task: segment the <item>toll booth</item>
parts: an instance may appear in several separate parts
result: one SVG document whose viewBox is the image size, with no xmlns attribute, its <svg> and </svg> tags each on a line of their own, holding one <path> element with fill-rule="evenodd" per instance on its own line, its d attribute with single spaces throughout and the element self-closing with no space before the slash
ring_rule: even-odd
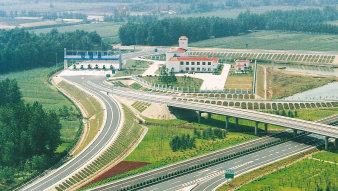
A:
<svg viewBox="0 0 338 191">
<path fill-rule="evenodd" d="M 225 178 L 228 179 L 233 179 L 234 177 L 234 171 L 231 169 L 226 169 L 225 172 Z"/>
<path fill-rule="evenodd" d="M 86 61 L 117 61 L 119 62 L 119 66 L 118 70 L 122 70 L 122 60 L 121 51 L 119 50 L 118 52 L 114 51 L 91 51 L 71 50 L 67 50 L 65 47 L 64 52 L 64 69 L 67 69 L 68 67 L 68 61 L 77 61 L 81 62 Z M 91 69 L 91 67 L 88 67 L 88 69 Z"/>
</svg>

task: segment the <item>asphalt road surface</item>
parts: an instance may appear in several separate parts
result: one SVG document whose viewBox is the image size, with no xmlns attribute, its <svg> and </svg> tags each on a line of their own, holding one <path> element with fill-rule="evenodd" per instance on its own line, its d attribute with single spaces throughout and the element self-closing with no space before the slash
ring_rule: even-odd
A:
<svg viewBox="0 0 338 191">
<path fill-rule="evenodd" d="M 204 169 L 185 175 L 142 189 L 142 190 L 146 191 L 150 190 L 155 191 L 155 190 L 162 191 L 170 191 L 179 190 L 190 186 L 194 186 L 193 191 L 210 191 L 222 184 L 226 181 L 225 176 L 225 169 L 230 169 L 234 170 L 235 176 L 245 173 L 270 163 L 272 163 L 282 159 L 324 143 L 322 137 L 315 135 L 311 135 L 309 136 L 305 136 L 300 138 L 297 142 L 293 141 L 289 141 L 281 144 L 270 147 L 266 149 L 249 154 L 226 162 Z"/>
<path fill-rule="evenodd" d="M 87 81 L 87 78 L 91 78 L 93 81 L 97 80 L 102 81 L 103 77 L 87 76 L 81 76 L 69 77 L 63 77 L 72 82 L 76 83 L 81 87 L 85 89 L 89 92 L 97 96 L 104 104 L 106 109 L 106 113 L 107 119 L 103 127 L 100 131 L 96 139 L 86 148 L 79 154 L 56 170 L 44 176 L 30 184 L 24 187 L 22 190 L 37 191 L 45 190 L 58 183 L 64 178 L 71 174 L 78 169 L 84 166 L 104 148 L 110 141 L 115 135 L 116 130 L 121 122 L 120 120 L 121 112 L 121 108 L 119 108 L 116 102 L 109 97 L 104 93 L 94 87 L 88 88 L 86 81 Z"/>
</svg>

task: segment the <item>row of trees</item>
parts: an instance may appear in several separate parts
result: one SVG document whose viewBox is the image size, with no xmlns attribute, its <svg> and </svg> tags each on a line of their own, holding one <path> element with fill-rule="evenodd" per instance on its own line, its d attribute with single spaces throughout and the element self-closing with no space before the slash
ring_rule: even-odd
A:
<svg viewBox="0 0 338 191">
<path fill-rule="evenodd" d="M 202 131 L 195 129 L 194 130 L 194 136 L 195 136 L 200 139 L 207 139 L 205 140 L 213 139 L 211 140 L 220 139 L 224 139 L 226 136 L 226 131 L 222 129 L 216 128 L 209 128 L 206 130 L 202 130 Z"/>
<path fill-rule="evenodd" d="M 45 111 L 42 107 L 42 105 L 37 102 L 31 105 L 29 104 L 25 104 L 21 97 L 21 93 L 15 80 L 5 79 L 7 80 L 0 81 L 0 163 L 0 183 L 8 183 L 13 180 L 14 173 L 18 170 L 25 170 L 27 171 L 36 170 L 40 171 L 46 168 L 57 159 L 55 151 L 60 142 L 60 132 L 61 126 L 59 118 L 55 112 L 51 111 Z"/>
<path fill-rule="evenodd" d="M 56 57 L 57 54 L 57 60 L 63 60 L 64 48 L 75 50 L 107 49 L 108 45 L 104 43 L 99 35 L 95 32 L 86 32 L 81 30 L 77 30 L 73 32 L 60 33 L 55 29 L 48 33 L 38 35 L 33 33 L 28 32 L 21 29 L 15 29 L 11 30 L 0 30 L 0 72 L 5 72 L 49 66 L 55 65 Z"/>
<path fill-rule="evenodd" d="M 160 75 L 159 76 L 159 80 L 162 82 L 167 84 L 168 85 L 172 83 L 178 82 L 177 81 L 177 79 L 174 73 L 172 72 L 169 73 L 169 75 L 167 70 L 169 70 L 164 66 L 163 66 L 159 68 Z"/>
<path fill-rule="evenodd" d="M 170 145 L 171 149 L 175 152 L 179 150 L 183 150 L 195 148 L 196 147 L 195 142 L 195 137 L 191 138 L 189 134 L 183 134 L 181 137 L 177 136 L 176 136 L 170 141 Z"/>
<path fill-rule="evenodd" d="M 261 14 L 253 14 L 248 11 L 240 14 L 236 19 L 214 17 L 184 18 L 167 18 L 165 19 L 142 23 L 128 23 L 122 26 L 119 30 L 119 36 L 123 45 L 130 45 L 134 44 L 147 45 L 170 45 L 177 44 L 177 39 L 182 35 L 188 36 L 190 42 L 198 41 L 207 39 L 211 37 L 221 37 L 232 36 L 247 32 L 251 30 L 272 30 L 295 31 L 338 34 L 338 26 L 324 23 L 325 21 L 338 20 L 338 10 L 334 7 L 326 7 L 323 9 L 312 9 L 281 11 L 272 11 Z"/>
</svg>

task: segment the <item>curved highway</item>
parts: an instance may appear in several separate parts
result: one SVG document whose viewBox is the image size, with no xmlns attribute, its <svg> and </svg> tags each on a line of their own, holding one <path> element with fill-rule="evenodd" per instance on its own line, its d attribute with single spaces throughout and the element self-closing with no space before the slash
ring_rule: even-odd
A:
<svg viewBox="0 0 338 191">
<path fill-rule="evenodd" d="M 101 77 L 89 76 L 64 76 L 63 78 L 71 82 L 75 83 L 82 88 L 94 95 L 98 98 L 103 102 L 105 108 L 106 118 L 104 125 L 97 136 L 91 144 L 86 147 L 83 151 L 68 162 L 63 165 L 54 171 L 42 177 L 31 184 L 26 186 L 21 190 L 38 191 L 49 189 L 54 186 L 66 177 L 74 172 L 80 168 L 87 165 L 90 160 L 101 152 L 103 148 L 107 146 L 107 143 L 109 143 L 115 135 L 116 131 L 120 124 L 121 110 L 115 100 L 113 100 L 105 94 L 98 89 L 94 87 L 88 88 L 86 81 L 101 81 L 105 78 Z"/>
</svg>

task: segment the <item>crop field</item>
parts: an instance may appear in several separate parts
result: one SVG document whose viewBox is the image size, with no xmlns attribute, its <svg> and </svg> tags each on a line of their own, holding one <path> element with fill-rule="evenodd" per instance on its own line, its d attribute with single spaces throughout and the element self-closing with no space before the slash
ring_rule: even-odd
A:
<svg viewBox="0 0 338 191">
<path fill-rule="evenodd" d="M 300 161 L 289 166 L 272 173 L 264 176 L 250 183 L 245 185 L 239 189 L 244 191 L 259 190 L 315 190 L 313 191 L 322 190 L 335 190 L 338 186 L 337 180 L 338 178 L 337 164 L 333 164 L 310 159 L 304 159 Z"/>
<path fill-rule="evenodd" d="M 244 12 L 248 10 L 247 8 L 232 8 L 230 9 L 220 10 L 216 10 L 209 12 L 198 13 L 182 14 L 177 16 L 188 18 L 189 17 L 213 17 L 211 16 L 220 17 L 231 18 L 235 18 L 242 12 Z M 266 6 L 250 7 L 250 12 L 252 13 L 256 13 L 258 14 L 273 10 L 285 10 L 302 9 L 309 8 L 308 6 L 304 6 L 300 5 L 296 7 L 290 6 Z"/>
<path fill-rule="evenodd" d="M 335 45 L 338 43 L 338 39 L 337 35 L 317 34 L 290 32 L 266 31 L 260 31 L 243 35 L 218 38 L 195 42 L 190 43 L 189 46 L 194 47 L 203 47 L 222 48 L 247 49 L 246 44 L 248 44 L 248 49 L 257 49 L 280 50 L 298 50 L 321 51 L 338 51 L 338 47 Z M 280 60 L 285 60 L 288 55 L 280 55 Z M 256 55 L 260 58 L 268 56 L 269 55 Z M 304 60 L 313 59 L 308 57 Z"/>
<path fill-rule="evenodd" d="M 301 75 L 296 75 L 292 73 L 277 69 L 273 69 L 269 66 L 267 69 L 267 98 L 281 98 L 293 95 L 297 93 L 301 92 L 318 87 L 328 84 L 328 83 L 336 81 L 336 77 L 326 77 L 316 78 L 311 76 Z"/>
<path fill-rule="evenodd" d="M 242 89 L 244 92 L 248 90 L 251 91 L 252 91 L 253 80 L 254 76 L 254 72 L 240 73 L 235 73 L 235 68 L 231 67 L 225 84 L 224 89 L 227 90 L 230 88 L 232 89 L 230 90 L 234 90 L 238 91 Z"/>
<path fill-rule="evenodd" d="M 177 76 L 177 82 L 164 82 L 159 80 L 159 77 L 143 77 L 141 78 L 153 84 L 157 84 L 166 86 L 166 84 L 169 88 L 169 86 L 174 87 L 184 88 L 184 90 L 188 90 L 188 89 L 192 91 L 195 89 L 195 90 L 199 90 L 203 82 L 203 79 L 193 78 L 189 76 L 188 77 L 182 76 Z"/>
<path fill-rule="evenodd" d="M 135 122 L 135 117 L 131 111 L 127 107 L 123 106 L 124 113 L 125 115 L 125 119 L 123 127 L 120 133 L 115 141 L 110 145 L 108 149 L 101 154 L 100 157 L 95 160 L 83 170 L 77 173 L 70 178 L 60 184 L 55 189 L 59 191 L 61 190 L 65 190 L 68 188 L 81 182 L 87 178 L 93 176 L 99 169 L 107 168 L 112 161 L 125 152 L 131 145 L 140 134 L 142 128 L 139 124 Z"/>
<path fill-rule="evenodd" d="M 69 106 L 73 107 L 73 110 L 76 110 L 72 103 L 59 93 L 58 90 L 48 83 L 48 75 L 56 69 L 53 67 L 49 68 L 41 68 L 5 74 L 0 74 L 0 81 L 7 78 L 12 79 L 16 79 L 25 101 L 31 104 L 36 101 L 42 104 L 45 109 L 57 111 L 65 106 L 69 107 Z M 62 125 L 61 134 L 61 139 L 63 143 L 60 146 L 56 151 L 60 152 L 64 151 L 67 147 L 74 139 L 79 128 L 80 124 L 78 119 L 64 119 L 62 117 L 60 121 Z"/>
<path fill-rule="evenodd" d="M 121 25 L 122 24 L 112 23 L 92 23 L 88 24 L 83 24 L 67 26 L 54 27 L 60 32 L 71 32 L 77 30 L 83 30 L 88 32 L 92 32 L 95 31 L 102 37 L 105 42 L 110 43 L 119 43 L 120 41 L 118 35 L 118 31 Z M 49 32 L 54 28 L 45 28 L 43 29 L 39 29 L 29 30 L 37 33 L 45 33 Z"/>
</svg>

